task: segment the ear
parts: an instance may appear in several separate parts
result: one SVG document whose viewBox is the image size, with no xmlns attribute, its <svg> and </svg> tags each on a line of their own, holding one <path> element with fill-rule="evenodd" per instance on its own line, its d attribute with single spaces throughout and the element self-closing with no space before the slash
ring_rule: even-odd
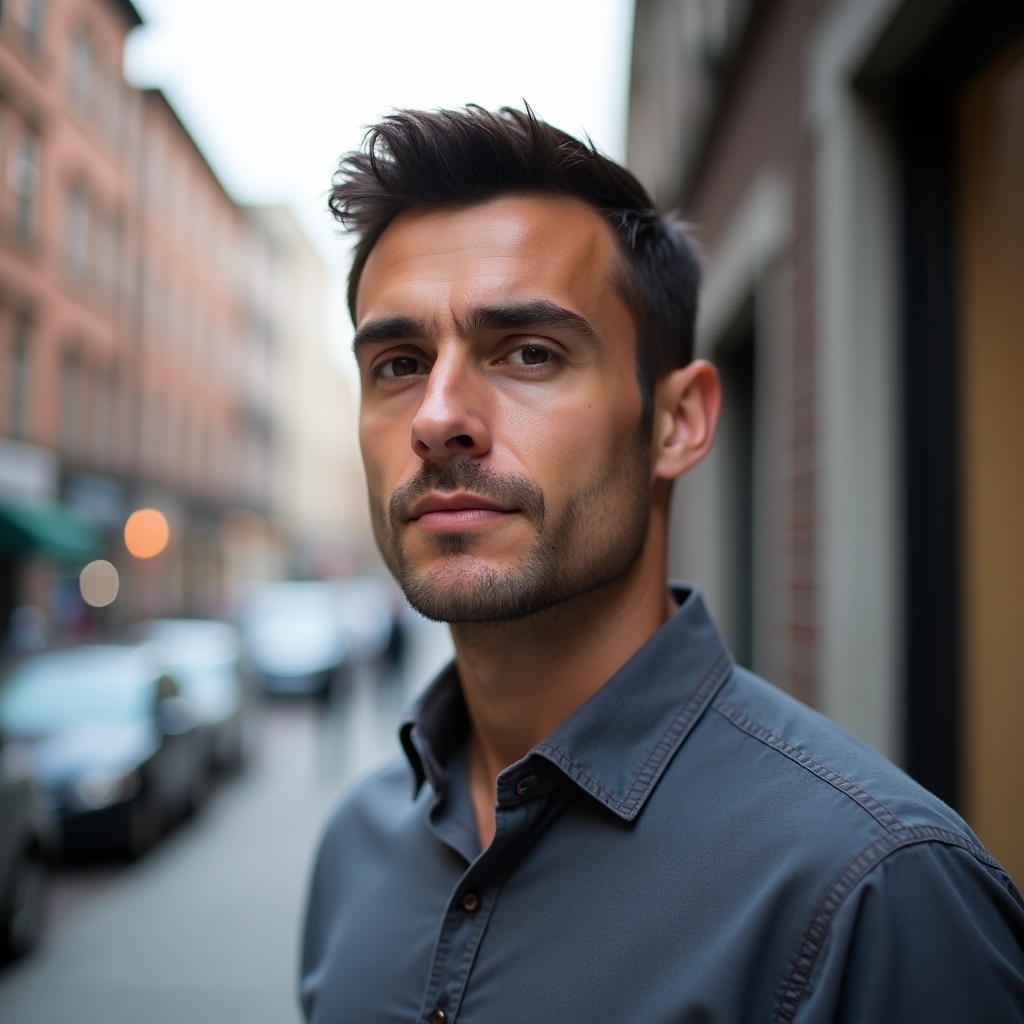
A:
<svg viewBox="0 0 1024 1024">
<path fill-rule="evenodd" d="M 657 383 L 654 396 L 654 421 L 652 435 L 652 468 L 655 479 L 673 481 L 701 460 L 711 447 L 721 404 L 721 391 L 717 371 L 707 360 L 694 360 L 686 366 L 670 372 Z"/>
</svg>

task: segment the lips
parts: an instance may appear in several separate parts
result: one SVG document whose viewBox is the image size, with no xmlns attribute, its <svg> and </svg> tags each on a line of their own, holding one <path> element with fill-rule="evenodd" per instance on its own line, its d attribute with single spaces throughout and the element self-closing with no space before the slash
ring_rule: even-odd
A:
<svg viewBox="0 0 1024 1024">
<path fill-rule="evenodd" d="M 519 510 L 493 500 L 477 495 L 465 493 L 458 493 L 449 495 L 431 494 L 415 502 L 410 509 L 408 516 L 409 521 L 415 521 L 432 513 L 453 513 L 482 511 L 486 512 L 509 513 Z"/>
<path fill-rule="evenodd" d="M 545 503 L 540 487 L 524 475 L 496 472 L 475 459 L 459 456 L 446 463 L 425 461 L 413 477 L 395 488 L 387 503 L 387 517 L 395 533 L 408 525 L 429 532 L 448 532 L 487 526 L 522 517 L 539 527 L 544 523 Z"/>
</svg>

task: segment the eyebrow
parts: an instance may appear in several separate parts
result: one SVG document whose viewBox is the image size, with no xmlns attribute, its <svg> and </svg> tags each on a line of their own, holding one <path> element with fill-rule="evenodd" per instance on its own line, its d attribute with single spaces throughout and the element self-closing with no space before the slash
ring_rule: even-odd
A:
<svg viewBox="0 0 1024 1024">
<path fill-rule="evenodd" d="M 464 319 L 457 322 L 458 329 L 464 334 L 493 330 L 519 330 L 535 327 L 546 327 L 568 329 L 581 336 L 584 340 L 597 344 L 600 339 L 596 330 L 586 318 L 549 300 L 538 299 L 529 301 L 508 303 L 474 308 Z"/>
<path fill-rule="evenodd" d="M 354 336 L 352 346 L 353 352 L 358 354 L 359 348 L 374 342 L 421 339 L 428 333 L 424 322 L 412 316 L 397 314 L 378 318 L 360 326 Z"/>
<path fill-rule="evenodd" d="M 501 330 L 524 330 L 530 328 L 555 328 L 568 329 L 592 344 L 600 343 L 599 335 L 591 323 L 584 317 L 549 300 L 540 299 L 477 307 L 470 311 L 467 316 L 455 322 L 459 332 L 464 335 L 478 332 Z M 405 314 L 397 314 L 380 317 L 364 324 L 355 333 L 352 345 L 353 352 L 357 353 L 362 346 L 378 342 L 424 339 L 431 333 L 423 320 Z"/>
</svg>

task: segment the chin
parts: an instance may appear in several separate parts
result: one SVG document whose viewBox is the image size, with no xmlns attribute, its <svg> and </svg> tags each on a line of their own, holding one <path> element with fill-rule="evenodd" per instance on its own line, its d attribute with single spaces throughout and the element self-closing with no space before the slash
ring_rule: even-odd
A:
<svg viewBox="0 0 1024 1024">
<path fill-rule="evenodd" d="M 399 577 L 399 582 L 408 601 L 419 613 L 431 620 L 450 623 L 480 623 L 516 620 L 543 610 L 563 598 L 560 588 L 551 586 L 551 581 L 537 574 L 532 567 L 500 570 L 481 564 L 478 560 L 462 557 L 452 564 L 421 574 L 406 573 Z"/>
</svg>

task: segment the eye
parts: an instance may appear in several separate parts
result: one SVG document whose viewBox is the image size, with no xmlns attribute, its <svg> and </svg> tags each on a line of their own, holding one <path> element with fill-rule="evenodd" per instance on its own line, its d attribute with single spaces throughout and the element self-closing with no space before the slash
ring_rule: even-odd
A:
<svg viewBox="0 0 1024 1024">
<path fill-rule="evenodd" d="M 422 361 L 412 356 L 395 356 L 382 361 L 375 365 L 372 370 L 372 376 L 392 379 L 414 375 L 425 371 L 425 366 Z"/>
<path fill-rule="evenodd" d="M 536 344 L 525 344 L 515 349 L 509 353 L 509 361 L 523 365 L 541 365 L 553 359 L 553 353 L 546 347 Z"/>
</svg>

